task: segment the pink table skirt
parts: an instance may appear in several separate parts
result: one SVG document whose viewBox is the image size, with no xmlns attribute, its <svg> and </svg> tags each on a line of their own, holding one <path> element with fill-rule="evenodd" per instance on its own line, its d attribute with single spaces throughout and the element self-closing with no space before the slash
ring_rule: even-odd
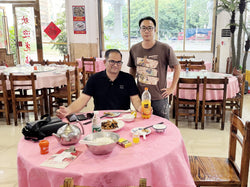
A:
<svg viewBox="0 0 250 187">
<path fill-rule="evenodd" d="M 49 137 L 45 138 L 49 141 L 49 154 L 45 155 L 41 155 L 39 151 L 39 144 L 33 142 L 21 139 L 18 146 L 18 155 L 17 159 L 18 167 L 18 177 L 19 187 L 34 187 L 57 187 L 63 183 L 65 177 L 73 177 L 75 184 L 80 185 L 97 186 L 95 187 L 106 186 L 123 186 L 138 185 L 140 178 L 147 178 L 147 184 L 156 187 L 188 187 L 195 186 L 192 177 L 190 173 L 188 156 L 185 147 L 182 137 L 178 129 L 174 124 L 167 120 L 157 116 L 153 116 L 149 119 L 143 119 L 139 114 L 134 122 L 126 122 L 124 127 L 116 132 L 122 137 L 132 141 L 130 130 L 135 127 L 144 127 L 151 124 L 155 124 L 163 121 L 167 126 L 166 132 L 161 134 L 156 133 L 153 129 L 146 139 L 141 138 L 139 144 L 134 144 L 130 147 L 126 148 L 116 145 L 112 153 L 105 155 L 94 155 L 86 149 L 86 145 L 82 144 L 75 144 L 76 149 L 82 151 L 80 156 L 64 169 L 59 169 L 39 166 L 49 157 L 65 146 L 60 145 L 54 137 Z M 84 126 L 85 135 L 91 133 L 91 124 Z"/>
<path fill-rule="evenodd" d="M 226 97 L 228 98 L 232 98 L 236 96 L 236 95 L 239 91 L 239 87 L 237 77 L 233 76 L 229 76 L 228 74 L 217 73 L 211 72 L 207 72 L 206 76 L 208 77 L 206 78 L 223 78 L 226 76 L 228 76 L 228 80 L 229 80 L 227 87 L 227 92 Z M 219 100 L 223 99 L 223 92 L 221 91 L 211 90 L 207 90 L 206 96 L 206 100 Z M 181 90 L 181 91 L 179 94 L 179 98 L 188 99 L 193 100 L 191 99 L 196 99 L 195 91 L 189 90 Z M 181 72 L 180 78 L 181 77 L 186 78 L 190 77 L 191 78 L 196 78 L 199 74 L 200 78 L 201 78 L 205 77 L 203 76 L 205 75 L 200 72 L 188 72 L 188 75 L 186 75 L 186 72 Z M 201 83 L 199 91 L 200 95 L 199 96 L 199 100 L 202 100 L 203 96 L 203 86 Z M 168 88 L 172 83 L 172 77 L 170 76 L 168 76 L 167 82 Z M 211 87 L 215 87 L 220 85 L 211 85 Z"/>
<path fill-rule="evenodd" d="M 95 67 L 95 71 L 98 72 L 105 70 L 104 59 L 105 58 L 96 58 Z M 85 62 L 85 70 L 88 71 L 93 71 L 93 67 L 92 62 Z M 81 59 L 76 59 L 76 60 L 78 63 L 78 67 L 81 68 L 82 68 L 82 63 Z"/>
</svg>

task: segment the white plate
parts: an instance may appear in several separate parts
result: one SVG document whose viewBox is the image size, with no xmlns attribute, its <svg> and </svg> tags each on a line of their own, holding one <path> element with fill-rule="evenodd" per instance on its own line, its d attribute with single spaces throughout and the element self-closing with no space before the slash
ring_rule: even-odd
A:
<svg viewBox="0 0 250 187">
<path fill-rule="evenodd" d="M 136 132 L 137 130 L 141 137 L 142 135 L 143 137 L 143 134 L 147 135 L 151 133 L 151 129 L 149 128 L 145 129 L 148 131 L 146 132 L 144 132 L 141 130 L 138 129 L 142 129 L 145 127 L 136 127 L 132 129 L 131 132 L 132 133 Z"/>
<path fill-rule="evenodd" d="M 114 119 L 116 120 L 114 121 L 117 121 L 118 128 L 113 129 L 109 130 L 106 130 L 102 129 L 102 131 L 106 131 L 111 132 L 117 131 L 123 128 L 125 124 L 123 121 L 119 120 Z M 100 122 L 106 122 L 107 120 L 103 120 Z M 112 119 L 109 120 L 110 121 L 112 121 Z"/>
<path fill-rule="evenodd" d="M 105 112 L 104 115 L 106 114 L 110 114 L 105 117 L 107 117 L 112 118 L 120 116 L 120 113 L 118 112 Z"/>
</svg>

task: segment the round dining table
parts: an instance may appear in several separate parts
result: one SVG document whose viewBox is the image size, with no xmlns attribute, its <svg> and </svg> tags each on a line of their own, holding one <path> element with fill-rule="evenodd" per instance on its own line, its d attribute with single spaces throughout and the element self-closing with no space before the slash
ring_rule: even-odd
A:
<svg viewBox="0 0 250 187">
<path fill-rule="evenodd" d="M 138 186 L 140 178 L 146 178 L 148 185 L 155 187 L 188 187 L 195 186 L 193 179 L 190 173 L 189 162 L 187 152 L 180 131 L 173 123 L 166 119 L 153 115 L 148 119 L 142 119 L 140 113 L 137 113 L 137 118 L 131 122 L 119 122 L 120 119 L 114 118 L 120 123 L 124 123 L 124 126 L 115 132 L 119 134 L 120 138 L 124 138 L 132 142 L 132 135 L 131 130 L 136 127 L 144 127 L 162 122 L 167 126 L 165 132 L 159 133 L 151 128 L 151 133 L 147 135 L 145 140 L 142 136 L 140 142 L 129 147 L 125 148 L 117 144 L 111 153 L 104 155 L 94 155 L 88 150 L 85 144 L 78 143 L 74 145 L 76 150 L 82 153 L 66 167 L 62 169 L 42 166 L 41 165 L 53 155 L 63 148 L 67 148 L 70 146 L 63 146 L 52 136 L 44 138 L 49 141 L 49 153 L 44 155 L 40 155 L 39 143 L 26 140 L 23 137 L 18 144 L 17 162 L 18 166 L 18 177 L 19 187 L 57 187 L 63 184 L 65 177 L 72 177 L 74 180 L 74 184 L 96 187 L 105 187 Z M 84 126 L 84 133 L 83 137 L 91 133 L 91 123 Z M 112 119 L 107 117 L 101 120 Z M 105 111 L 100 111 L 100 116 Z M 120 118 L 123 114 L 121 112 Z M 80 122 L 84 123 L 85 121 Z"/>
<path fill-rule="evenodd" d="M 237 77 L 230 74 L 218 73 L 214 72 L 202 71 L 197 72 L 191 71 L 187 72 L 181 71 L 180 74 L 180 78 L 191 78 L 189 79 L 197 78 L 199 75 L 200 79 L 202 79 L 206 76 L 208 78 L 214 79 L 217 78 L 223 78 L 227 77 L 228 79 L 227 89 L 226 98 L 232 98 L 236 96 L 236 95 L 239 91 L 239 86 Z M 219 100 L 223 99 L 223 92 L 219 90 L 208 90 L 206 94 L 206 100 Z M 179 94 L 179 98 L 185 99 L 189 99 L 191 100 L 196 99 L 196 95 L 194 90 L 182 90 Z M 170 87 L 172 83 L 173 77 L 173 73 L 169 71 L 167 78 L 167 87 Z M 200 95 L 199 96 L 199 100 L 202 100 L 203 96 L 203 84 L 201 84 L 199 88 L 200 89 L 199 91 Z M 222 85 L 209 85 L 212 87 L 220 86 Z"/>
</svg>

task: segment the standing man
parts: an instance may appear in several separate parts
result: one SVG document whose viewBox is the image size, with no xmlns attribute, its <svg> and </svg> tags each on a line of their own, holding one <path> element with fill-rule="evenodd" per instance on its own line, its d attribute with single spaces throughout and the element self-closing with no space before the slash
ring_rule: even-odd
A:
<svg viewBox="0 0 250 187">
<path fill-rule="evenodd" d="M 143 41 L 132 46 L 130 50 L 130 55 L 128 64 L 127 64 L 130 68 L 130 74 L 137 78 L 137 85 L 141 95 L 145 87 L 147 87 L 151 95 L 151 104 L 153 108 L 153 114 L 169 119 L 169 110 L 168 101 L 167 97 L 174 92 L 179 78 L 181 68 L 172 48 L 167 44 L 155 40 L 156 25 L 156 21 L 151 17 L 143 17 L 139 22 L 140 31 Z M 173 81 L 171 86 L 167 89 L 167 72 L 168 66 L 174 69 Z"/>
<path fill-rule="evenodd" d="M 67 107 L 62 106 L 56 111 L 57 117 L 63 118 L 68 115 L 73 113 L 80 112 L 87 104 L 92 96 L 94 100 L 94 110 L 126 110 L 130 108 L 130 100 L 135 108 L 139 113 L 141 109 L 141 101 L 139 96 L 139 92 L 134 79 L 130 74 L 120 71 L 122 66 L 122 55 L 120 51 L 116 49 L 110 49 L 106 51 L 104 63 L 106 68 L 105 71 L 99 72 L 91 76 L 87 82 L 86 86 L 84 88 L 82 93 L 79 98 L 72 103 Z"/>
</svg>

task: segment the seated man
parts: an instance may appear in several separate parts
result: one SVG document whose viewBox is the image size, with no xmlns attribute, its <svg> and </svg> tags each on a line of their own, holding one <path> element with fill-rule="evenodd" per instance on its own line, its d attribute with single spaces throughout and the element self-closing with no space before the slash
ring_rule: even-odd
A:
<svg viewBox="0 0 250 187">
<path fill-rule="evenodd" d="M 90 77 L 79 98 L 72 103 L 67 107 L 62 106 L 56 111 L 56 115 L 61 118 L 63 118 L 67 115 L 80 112 L 86 105 L 92 96 L 94 100 L 94 110 L 126 110 L 130 108 L 130 99 L 135 109 L 139 112 L 141 111 L 141 101 L 139 96 L 139 92 L 134 79 L 130 74 L 120 71 L 122 66 L 122 55 L 120 51 L 116 49 L 111 49 L 106 51 L 104 63 L 105 63 L 106 70 L 95 74 Z"/>
</svg>

